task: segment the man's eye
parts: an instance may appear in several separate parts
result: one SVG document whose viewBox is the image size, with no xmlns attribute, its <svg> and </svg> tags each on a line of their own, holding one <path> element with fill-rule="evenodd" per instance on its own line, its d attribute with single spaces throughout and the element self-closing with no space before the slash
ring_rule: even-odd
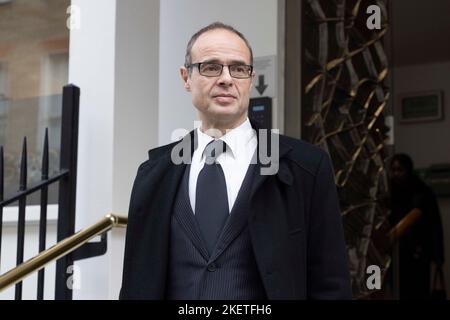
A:
<svg viewBox="0 0 450 320">
<path fill-rule="evenodd" d="M 239 66 L 234 66 L 234 71 L 240 73 L 245 73 L 247 72 L 247 68 L 245 66 L 241 66 L 237 65 Z"/>
<path fill-rule="evenodd" d="M 211 71 L 209 72 L 214 71 L 218 71 L 220 70 L 220 66 L 215 64 L 210 64 L 206 65 L 203 65 L 203 71 L 207 71 L 205 72 Z"/>
</svg>

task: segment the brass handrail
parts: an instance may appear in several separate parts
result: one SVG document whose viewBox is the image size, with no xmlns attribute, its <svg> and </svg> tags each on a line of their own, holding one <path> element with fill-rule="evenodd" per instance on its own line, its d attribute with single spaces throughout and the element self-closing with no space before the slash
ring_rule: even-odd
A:
<svg viewBox="0 0 450 320">
<path fill-rule="evenodd" d="M 413 225 L 415 225 L 421 216 L 422 214 L 422 210 L 418 208 L 414 208 L 405 216 L 392 228 L 388 234 L 388 237 L 391 244 L 393 244 L 399 240 L 401 238 L 411 229 Z"/>
<path fill-rule="evenodd" d="M 0 291 L 1 291 L 15 284 L 31 274 L 45 267 L 47 264 L 64 256 L 75 250 L 87 242 L 91 239 L 108 231 L 115 227 L 125 228 L 129 218 L 112 214 L 107 214 L 106 216 L 96 223 L 59 242 L 50 248 L 40 253 L 36 256 L 17 266 L 4 274 L 0 276 Z"/>
</svg>

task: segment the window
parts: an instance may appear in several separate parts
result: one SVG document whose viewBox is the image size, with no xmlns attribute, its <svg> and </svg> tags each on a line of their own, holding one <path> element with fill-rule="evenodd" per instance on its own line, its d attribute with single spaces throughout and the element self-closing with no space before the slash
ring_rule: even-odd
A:
<svg viewBox="0 0 450 320">
<path fill-rule="evenodd" d="M 68 67 L 69 31 L 66 26 L 67 15 L 66 10 L 70 4 L 70 0 L 22 0 L 0 3 L 0 144 L 4 146 L 5 158 L 5 198 L 13 194 L 18 190 L 19 182 L 19 171 L 23 137 L 27 136 L 28 166 L 28 186 L 32 185 L 41 179 L 41 162 L 45 128 L 49 129 L 50 175 L 59 170 L 59 159 L 61 120 L 62 87 L 68 82 Z M 57 203 L 57 186 L 52 186 L 49 190 L 49 204 Z M 27 205 L 39 204 L 39 193 L 27 198 Z"/>
</svg>

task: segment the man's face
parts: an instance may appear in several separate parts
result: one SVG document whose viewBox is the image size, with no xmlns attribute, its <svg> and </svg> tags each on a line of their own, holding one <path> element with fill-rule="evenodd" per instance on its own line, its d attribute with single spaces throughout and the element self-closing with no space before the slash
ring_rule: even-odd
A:
<svg viewBox="0 0 450 320">
<path fill-rule="evenodd" d="M 407 172 L 405 168 L 403 167 L 399 161 L 393 161 L 393 163 L 391 165 L 391 177 L 394 182 L 399 184 L 403 184 L 406 180 L 407 176 Z"/>
<path fill-rule="evenodd" d="M 246 119 L 251 88 L 254 77 L 254 73 L 248 79 L 239 79 L 231 77 L 228 67 L 224 66 L 221 75 L 216 77 L 207 77 L 200 74 L 197 67 L 193 67 L 190 76 L 187 68 L 181 67 L 181 75 L 184 81 L 184 85 L 186 90 L 192 93 L 192 100 L 193 104 L 199 112 L 201 120 L 214 124 L 228 125 L 230 129 L 240 124 Z M 192 63 L 207 62 L 217 63 L 226 65 L 233 64 L 250 64 L 250 51 L 243 40 L 237 35 L 227 30 L 221 29 L 216 29 L 205 33 L 200 36 L 194 44 L 191 51 Z"/>
</svg>

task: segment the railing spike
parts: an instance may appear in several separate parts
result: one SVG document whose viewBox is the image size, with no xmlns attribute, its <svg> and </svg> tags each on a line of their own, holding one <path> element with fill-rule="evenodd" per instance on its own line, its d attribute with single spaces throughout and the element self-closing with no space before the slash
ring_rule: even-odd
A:
<svg viewBox="0 0 450 320">
<path fill-rule="evenodd" d="M 39 228 L 39 252 L 45 251 L 46 245 L 47 221 L 48 189 L 46 185 L 41 190 L 40 217 Z M 48 152 L 48 128 L 46 128 L 45 133 L 44 144 L 43 148 L 42 169 L 42 181 L 48 180 L 49 159 Z M 38 273 L 37 294 L 37 300 L 43 300 L 44 298 L 45 269 L 41 269 Z"/>
<path fill-rule="evenodd" d="M 48 128 L 46 128 L 45 133 L 44 144 L 43 149 L 42 168 L 42 180 L 46 180 L 48 179 L 49 165 L 49 155 L 48 136 Z"/>
<path fill-rule="evenodd" d="M 27 140 L 25 136 L 23 142 L 21 161 L 20 172 L 20 191 L 26 190 L 27 180 Z"/>
<path fill-rule="evenodd" d="M 17 235 L 17 250 L 16 265 L 20 265 L 23 261 L 24 255 L 25 227 L 26 196 L 19 199 L 18 224 Z M 19 191 L 24 191 L 27 187 L 27 140 L 24 136 L 23 144 L 21 161 L 20 172 L 20 187 Z M 16 284 L 15 295 L 16 300 L 22 300 L 22 282 Z"/>
</svg>

